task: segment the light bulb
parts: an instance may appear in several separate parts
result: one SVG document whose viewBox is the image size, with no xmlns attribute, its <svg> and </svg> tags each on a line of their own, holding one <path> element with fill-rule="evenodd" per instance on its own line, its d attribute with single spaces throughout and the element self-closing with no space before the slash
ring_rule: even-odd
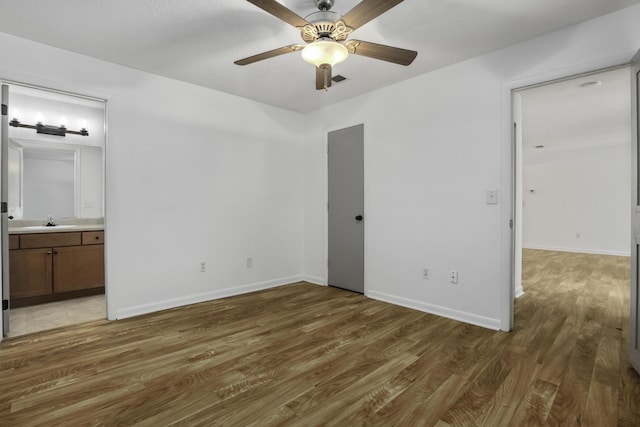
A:
<svg viewBox="0 0 640 427">
<path fill-rule="evenodd" d="M 81 120 L 80 125 L 81 129 L 87 129 L 87 120 Z"/>
<path fill-rule="evenodd" d="M 12 114 L 13 114 L 12 119 L 19 121 L 19 119 L 20 115 L 18 110 L 17 109 L 13 109 Z"/>
<path fill-rule="evenodd" d="M 36 122 L 42 124 L 44 123 L 44 118 L 42 113 L 37 113 L 36 116 Z"/>
<path fill-rule="evenodd" d="M 66 116 L 62 116 L 60 120 L 60 125 L 61 127 L 65 127 L 66 129 L 67 124 L 67 120 Z"/>
<path fill-rule="evenodd" d="M 324 64 L 327 64 L 333 67 L 336 64 L 343 62 L 348 57 L 348 50 L 344 45 L 331 39 L 323 38 L 325 39 L 319 39 L 307 45 L 302 51 L 302 56 L 305 61 L 318 67 Z"/>
</svg>

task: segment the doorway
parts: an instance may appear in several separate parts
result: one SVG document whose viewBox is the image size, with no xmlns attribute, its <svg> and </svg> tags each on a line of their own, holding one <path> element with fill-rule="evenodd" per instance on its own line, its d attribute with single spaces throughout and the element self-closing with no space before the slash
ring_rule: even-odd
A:
<svg viewBox="0 0 640 427">
<path fill-rule="evenodd" d="M 364 294 L 364 228 L 365 224 L 364 207 L 364 124 L 355 126 L 328 133 L 328 266 L 328 285 Z"/>
<path fill-rule="evenodd" d="M 3 250 L 2 264 L 3 280 L 3 300 L 7 300 L 9 308 L 3 314 L 3 335 L 11 337 L 86 321 L 106 318 L 104 237 L 104 165 L 106 104 L 104 100 L 11 82 L 3 84 L 3 152 L 2 161 L 3 201 L 7 201 L 2 224 Z"/>
<path fill-rule="evenodd" d="M 552 251 L 570 253 L 628 257 L 630 245 L 628 229 L 630 209 L 630 110 L 629 67 L 611 69 L 538 85 L 514 92 L 514 118 L 516 125 L 516 203 L 515 296 L 520 296 L 527 288 L 522 282 L 523 254 L 541 255 L 533 251 Z"/>
<path fill-rule="evenodd" d="M 631 113 L 629 67 L 623 66 L 571 77 L 514 91 L 513 98 L 516 149 L 515 176 L 515 248 L 514 311 L 516 326 L 538 318 L 533 324 L 556 331 L 582 331 L 599 324 L 612 340 L 611 345 L 619 347 L 628 334 L 628 315 L 630 272 L 631 154 Z"/>
</svg>

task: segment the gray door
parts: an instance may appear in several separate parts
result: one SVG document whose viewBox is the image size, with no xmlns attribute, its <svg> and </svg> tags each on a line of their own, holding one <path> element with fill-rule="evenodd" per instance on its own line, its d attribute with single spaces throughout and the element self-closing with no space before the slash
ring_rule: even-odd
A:
<svg viewBox="0 0 640 427">
<path fill-rule="evenodd" d="M 363 156 L 364 136 L 364 124 L 332 132 L 328 136 L 328 285 L 337 287 L 364 294 L 364 160 Z"/>
<path fill-rule="evenodd" d="M 638 269 L 640 241 L 640 173 L 638 166 L 639 162 L 640 126 L 640 50 L 631 62 L 632 133 L 632 206 L 633 210 L 632 214 L 631 249 L 631 267 L 630 332 L 630 354 L 629 358 L 632 366 L 640 373 L 640 318 L 638 311 L 640 303 L 640 283 L 638 275 Z"/>
<path fill-rule="evenodd" d="M 9 335 L 9 268 L 8 235 L 8 215 L 7 211 L 8 191 L 8 117 L 9 86 L 3 84 L 1 87 L 1 101 L 2 107 L 0 145 L 0 200 L 2 203 L 0 227 L 0 242 L 2 262 L 2 307 L 3 305 L 2 326 L 3 336 Z"/>
</svg>

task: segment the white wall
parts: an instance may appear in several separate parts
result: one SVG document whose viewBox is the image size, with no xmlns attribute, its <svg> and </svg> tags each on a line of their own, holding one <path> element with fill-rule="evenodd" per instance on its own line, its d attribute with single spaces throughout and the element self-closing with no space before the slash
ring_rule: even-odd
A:
<svg viewBox="0 0 640 427">
<path fill-rule="evenodd" d="M 586 146 L 580 149 L 554 150 L 536 150 L 525 155 L 526 160 L 523 166 L 524 205 L 523 247 L 530 248 L 629 256 L 630 246 L 630 149 L 628 143 L 614 145 Z"/>
<path fill-rule="evenodd" d="M 305 271 L 308 277 L 324 283 L 326 274 L 326 135 L 328 131 L 359 123 L 365 123 L 365 287 L 367 295 L 492 328 L 509 328 L 508 311 L 511 290 L 509 221 L 511 214 L 510 185 L 511 105 L 508 91 L 522 82 L 543 81 L 629 60 L 640 45 L 640 5 L 610 15 L 417 77 L 306 115 L 305 184 Z M 486 205 L 485 190 L 498 188 L 499 205 Z M 449 270 L 459 271 L 459 285 L 448 284 Z M 433 276 L 430 280 L 422 279 L 422 269 L 429 266 Z"/>
<path fill-rule="evenodd" d="M 0 33 L 0 49 L 3 53 L 0 77 L 108 99 L 108 135 L 106 149 L 106 239 L 108 310 L 110 317 L 122 317 L 267 287 L 298 280 L 302 273 L 303 234 L 303 136 L 301 115 L 178 81 L 160 77 Z M 254 269 L 245 269 L 246 257 L 253 257 Z M 201 260 L 207 264 L 206 273 L 198 272 Z"/>
</svg>

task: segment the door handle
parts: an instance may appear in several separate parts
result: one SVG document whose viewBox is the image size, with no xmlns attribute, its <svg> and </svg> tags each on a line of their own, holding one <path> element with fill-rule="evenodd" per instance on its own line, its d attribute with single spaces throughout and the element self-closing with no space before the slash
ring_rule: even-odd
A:
<svg viewBox="0 0 640 427">
<path fill-rule="evenodd" d="M 356 221 L 361 221 L 363 220 L 363 216 L 361 215 L 357 215 L 355 218 Z"/>
</svg>

